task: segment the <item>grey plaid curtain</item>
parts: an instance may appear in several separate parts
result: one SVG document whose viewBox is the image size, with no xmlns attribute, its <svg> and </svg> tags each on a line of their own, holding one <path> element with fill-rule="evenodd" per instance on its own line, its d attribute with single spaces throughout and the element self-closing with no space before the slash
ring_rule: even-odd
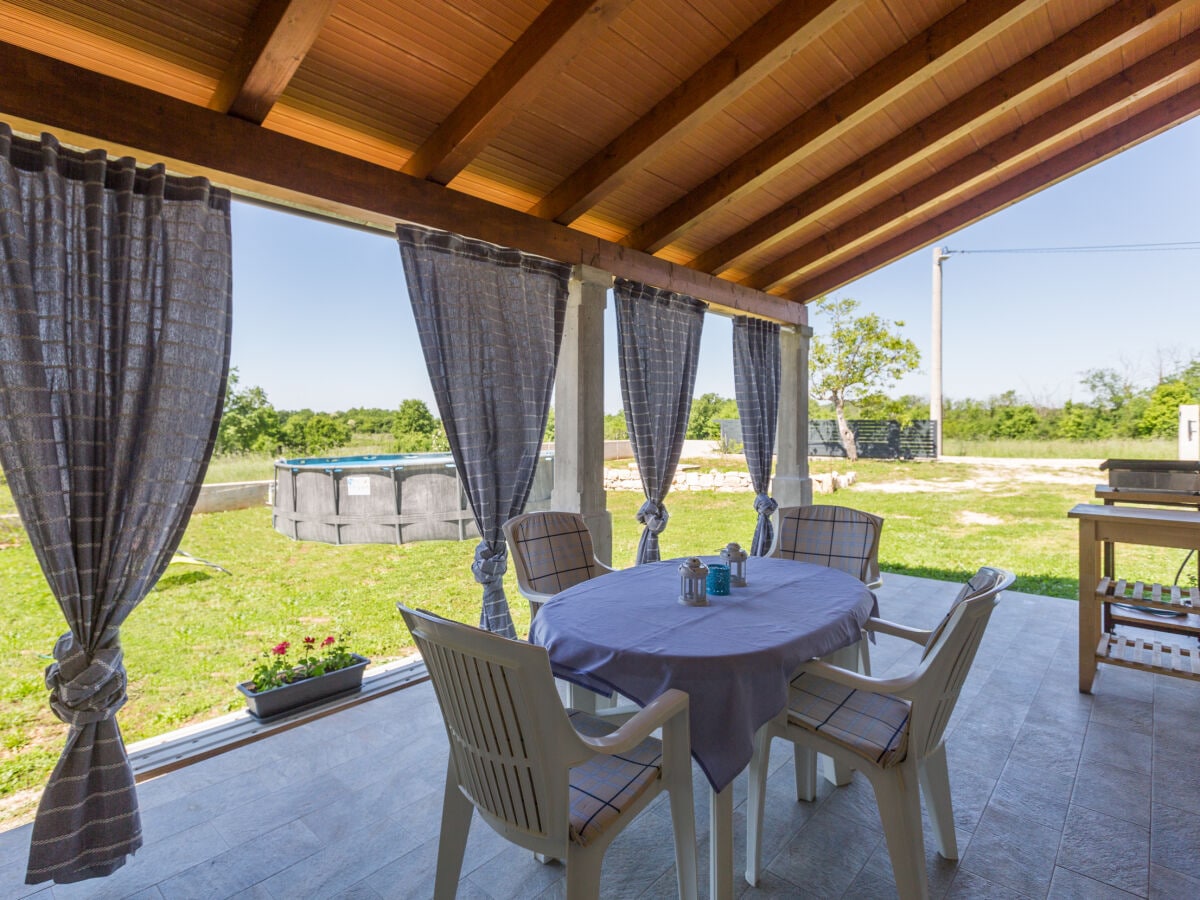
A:
<svg viewBox="0 0 1200 900">
<path fill-rule="evenodd" d="M 629 435 L 647 499 L 637 513 L 637 520 L 644 525 L 635 560 L 637 564 L 660 560 L 658 535 L 665 529 L 669 516 L 663 503 L 679 460 L 686 433 L 695 380 L 705 304 L 691 297 L 619 278 L 614 285 L 622 396 Z"/>
<path fill-rule="evenodd" d="M 472 570 L 484 590 L 481 627 L 512 638 L 516 636 L 502 582 L 508 564 L 502 524 L 523 511 L 533 480 L 550 404 L 566 306 L 571 266 L 448 233 L 401 224 L 397 233 L 409 293 L 430 378 L 447 437 L 481 535 Z"/>
<path fill-rule="evenodd" d="M 202 180 L 167 177 L 162 166 L 138 170 L 131 159 L 109 160 L 102 151 L 79 153 L 61 148 L 48 134 L 39 142 L 16 138 L 0 124 L 0 458 L 22 520 L 69 628 L 56 642 L 46 678 L 53 712 L 69 727 L 65 748 L 43 794 L 33 829 L 26 883 L 77 881 L 111 874 L 142 844 L 134 781 L 115 716 L 127 697 L 118 628 L 161 575 L 182 537 L 210 457 L 222 405 L 229 356 L 231 291 L 229 195 Z"/>
<path fill-rule="evenodd" d="M 773 537 L 770 517 L 779 506 L 768 494 L 777 426 L 780 377 L 780 356 L 779 325 L 763 320 L 736 316 L 733 320 L 733 354 L 736 398 L 741 427 L 744 450 L 752 483 L 756 492 L 755 507 L 758 517 L 751 548 L 751 554 L 761 556 L 769 552 Z"/>
</svg>

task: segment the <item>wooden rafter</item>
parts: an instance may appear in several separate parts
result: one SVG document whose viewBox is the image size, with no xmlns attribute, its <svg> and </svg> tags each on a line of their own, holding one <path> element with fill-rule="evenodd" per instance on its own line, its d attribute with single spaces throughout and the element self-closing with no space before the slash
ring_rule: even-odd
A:
<svg viewBox="0 0 1200 900">
<path fill-rule="evenodd" d="M 1122 0 L 945 106 L 872 151 L 793 198 L 769 214 L 717 243 L 688 263 L 691 267 L 717 274 L 734 265 L 745 254 L 775 245 L 812 222 L 835 205 L 851 200 L 885 181 L 919 158 L 944 147 L 1044 86 L 1048 81 L 1077 72 L 1118 45 L 1146 33 L 1166 12 L 1185 0 L 1153 2 L 1146 0 Z"/>
<path fill-rule="evenodd" d="M 557 186 L 530 210 L 531 214 L 568 225 L 643 168 L 658 152 L 702 124 L 775 69 L 862 0 L 804 0 L 780 3 L 659 102 L 652 109 Z"/>
<path fill-rule="evenodd" d="M 725 208 L 729 203 L 761 187 L 797 162 L 802 155 L 839 137 L 923 79 L 927 79 L 992 38 L 1040 5 L 1040 0 L 979 0 L 961 5 L 918 36 L 821 101 L 766 140 L 628 234 L 621 243 L 650 252 L 660 250 L 684 232 Z"/>
<path fill-rule="evenodd" d="M 1200 84 L 1189 88 L 1070 148 L 947 210 L 867 250 L 860 255 L 834 268 L 824 271 L 793 287 L 783 295 L 798 302 L 808 302 L 879 268 L 917 249 L 964 227 L 1174 126 L 1200 113 Z"/>
<path fill-rule="evenodd" d="M 213 96 L 210 107 L 260 125 L 284 91 L 336 4 L 337 0 L 261 0 L 242 39 Z"/>
<path fill-rule="evenodd" d="M 805 269 L 833 255 L 851 250 L 894 222 L 917 215 L 941 199 L 961 191 L 1005 165 L 1027 157 L 1058 138 L 1108 114 L 1131 97 L 1151 91 L 1188 69 L 1200 65 L 1200 31 L 1196 31 L 1116 74 L 1066 102 L 962 158 L 766 266 L 745 283 L 760 290 L 770 289 L 802 274 Z"/>
<path fill-rule="evenodd" d="M 403 166 L 402 171 L 415 177 L 427 178 L 440 184 L 448 184 L 512 119 L 524 104 L 536 96 L 592 41 L 629 5 L 630 0 L 554 0 L 499 60 Z"/>
<path fill-rule="evenodd" d="M 128 83 L 5 43 L 0 43 L 0 112 L 16 129 L 34 133 L 43 129 L 57 131 L 64 141 L 82 146 L 104 145 L 112 152 L 164 160 L 173 171 L 202 175 L 235 191 L 390 230 L 396 222 L 407 221 L 447 230 L 566 262 L 593 266 L 617 275 L 697 297 L 721 309 L 802 325 L 807 315 L 802 306 L 490 202 Z"/>
</svg>

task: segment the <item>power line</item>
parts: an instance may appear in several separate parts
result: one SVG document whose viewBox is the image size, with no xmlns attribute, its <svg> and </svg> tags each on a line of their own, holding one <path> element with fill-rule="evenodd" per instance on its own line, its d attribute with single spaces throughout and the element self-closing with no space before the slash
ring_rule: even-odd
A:
<svg viewBox="0 0 1200 900">
<path fill-rule="evenodd" d="M 1008 248 L 964 250 L 943 249 L 943 253 L 956 255 L 975 254 L 1031 254 L 1064 253 L 1169 252 L 1196 251 L 1200 250 L 1200 241 L 1179 241 L 1174 242 L 1131 244 L 1097 245 L 1050 247 Z"/>
</svg>

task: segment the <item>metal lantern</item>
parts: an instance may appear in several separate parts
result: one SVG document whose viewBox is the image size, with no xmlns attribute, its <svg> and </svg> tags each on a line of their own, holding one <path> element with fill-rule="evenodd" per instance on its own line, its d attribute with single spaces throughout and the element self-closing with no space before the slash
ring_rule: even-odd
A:
<svg viewBox="0 0 1200 900">
<path fill-rule="evenodd" d="M 746 576 L 748 554 L 737 542 L 732 542 L 720 551 L 721 560 L 730 567 L 730 579 L 732 586 L 743 587 L 747 585 Z"/>
<path fill-rule="evenodd" d="M 709 568 L 697 557 L 690 557 L 679 566 L 680 580 L 680 588 L 679 603 L 691 606 L 703 606 L 707 604 L 706 582 Z"/>
</svg>

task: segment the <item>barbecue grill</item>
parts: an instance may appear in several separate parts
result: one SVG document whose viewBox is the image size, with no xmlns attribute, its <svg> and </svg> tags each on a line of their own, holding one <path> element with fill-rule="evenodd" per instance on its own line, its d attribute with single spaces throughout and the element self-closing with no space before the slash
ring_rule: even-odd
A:
<svg viewBox="0 0 1200 900">
<path fill-rule="evenodd" d="M 1096 485 L 1095 496 L 1107 505 L 1134 504 L 1189 507 L 1200 511 L 1200 461 L 1178 460 L 1112 459 L 1101 462 L 1100 469 L 1108 472 L 1108 485 Z M 1119 604 L 1111 604 L 1115 609 L 1106 608 L 1104 629 L 1111 632 L 1113 624 L 1124 624 L 1181 634 L 1197 635 L 1200 618 L 1194 615 L 1143 609 Z M 1103 555 L 1103 573 L 1110 578 L 1115 578 L 1115 557 L 1113 544 L 1106 544 Z M 1176 576 L 1177 581 L 1187 563 L 1185 559 Z"/>
<path fill-rule="evenodd" d="M 1117 502 L 1148 503 L 1200 507 L 1200 461 L 1172 460 L 1112 459 L 1101 462 L 1100 469 L 1108 471 L 1108 486 L 1097 486 L 1096 497 L 1110 503 Z"/>
</svg>

